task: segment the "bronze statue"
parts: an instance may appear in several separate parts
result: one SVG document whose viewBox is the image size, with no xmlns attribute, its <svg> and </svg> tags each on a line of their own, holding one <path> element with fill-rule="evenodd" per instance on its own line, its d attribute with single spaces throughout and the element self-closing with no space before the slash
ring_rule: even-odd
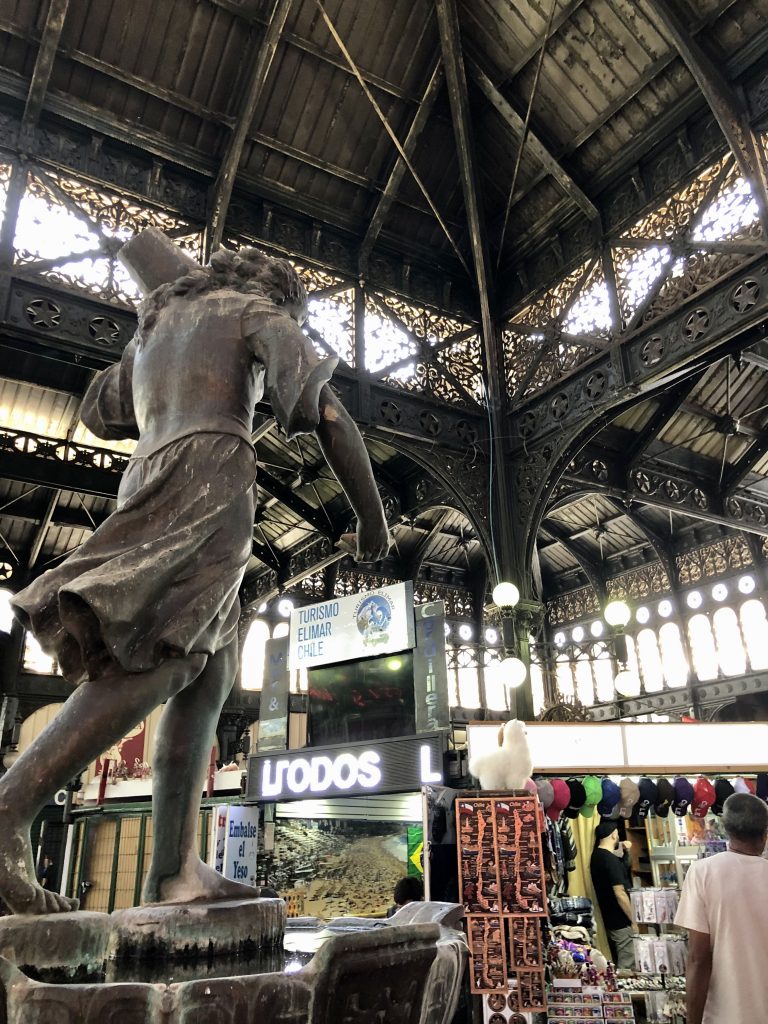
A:
<svg viewBox="0 0 768 1024">
<path fill-rule="evenodd" d="M 163 702 L 167 701 L 157 736 L 153 778 L 154 848 L 143 896 L 145 903 L 254 897 L 253 888 L 223 878 L 198 858 L 196 830 L 203 780 L 219 714 L 237 673 L 238 590 L 252 547 L 257 463 L 250 436 L 255 404 L 265 391 L 277 420 L 289 437 L 313 431 L 357 516 L 357 561 L 373 561 L 385 555 L 390 539 L 369 459 L 358 430 L 327 384 L 338 360 L 318 357 L 300 326 L 306 316 L 306 292 L 288 261 L 268 258 L 257 250 L 218 251 L 202 269 L 153 228 L 146 230 L 125 246 L 125 262 L 149 294 L 141 306 L 138 330 L 119 362 L 96 377 L 85 395 L 80 418 L 97 436 L 107 439 L 136 438 L 139 442 L 120 483 L 116 510 L 71 557 L 15 596 L 15 610 L 76 687 L 55 719 L 0 780 L 0 896 L 14 913 L 38 914 L 76 909 L 78 903 L 37 884 L 29 839 L 30 824 L 50 796 Z"/>
</svg>

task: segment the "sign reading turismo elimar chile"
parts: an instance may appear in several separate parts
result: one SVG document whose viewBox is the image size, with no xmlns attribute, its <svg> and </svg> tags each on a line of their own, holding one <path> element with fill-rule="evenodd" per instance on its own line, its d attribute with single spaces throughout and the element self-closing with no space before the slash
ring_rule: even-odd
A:
<svg viewBox="0 0 768 1024">
<path fill-rule="evenodd" d="M 314 605 L 295 608 L 291 613 L 290 626 L 289 669 L 293 670 L 354 660 L 402 651 L 414 647 L 414 638 L 412 582 L 406 582 L 360 594 L 337 598 Z"/>
</svg>

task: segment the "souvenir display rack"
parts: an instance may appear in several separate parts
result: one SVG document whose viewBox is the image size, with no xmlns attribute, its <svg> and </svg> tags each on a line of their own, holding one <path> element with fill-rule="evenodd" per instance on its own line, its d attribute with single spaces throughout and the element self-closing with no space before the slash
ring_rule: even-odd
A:
<svg viewBox="0 0 768 1024">
<path fill-rule="evenodd" d="M 617 991 L 608 991 L 603 988 L 584 986 L 578 981 L 562 981 L 554 983 L 549 993 L 548 1024 L 602 1024 L 602 1022 L 634 1022 L 635 1018 L 631 997 L 628 993 Z"/>
<path fill-rule="evenodd" d="M 541 809 L 536 796 L 526 792 L 521 795 L 481 795 L 456 798 L 456 816 L 459 824 L 458 869 L 470 950 L 470 984 L 472 993 L 484 994 L 492 993 L 504 998 L 508 1009 L 518 1013 L 543 1010 L 546 1006 L 542 925 L 547 915 L 546 895 L 541 842 Z"/>
</svg>

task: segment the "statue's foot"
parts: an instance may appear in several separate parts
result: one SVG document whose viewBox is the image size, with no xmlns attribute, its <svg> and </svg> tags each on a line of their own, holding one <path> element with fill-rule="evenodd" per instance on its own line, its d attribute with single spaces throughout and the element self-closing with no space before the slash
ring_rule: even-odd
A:
<svg viewBox="0 0 768 1024">
<path fill-rule="evenodd" d="M 198 858 L 191 863 L 183 866 L 181 871 L 173 877 L 157 878 L 151 869 L 145 882 L 142 898 L 143 904 L 166 903 L 175 903 L 253 899 L 258 897 L 259 890 L 253 886 L 227 879 Z"/>
<path fill-rule="evenodd" d="M 12 913 L 23 915 L 38 915 L 73 911 L 78 909 L 79 903 L 78 899 L 70 899 L 40 886 L 35 879 L 28 829 L 13 825 L 6 814 L 0 814 L 0 896 Z"/>
</svg>

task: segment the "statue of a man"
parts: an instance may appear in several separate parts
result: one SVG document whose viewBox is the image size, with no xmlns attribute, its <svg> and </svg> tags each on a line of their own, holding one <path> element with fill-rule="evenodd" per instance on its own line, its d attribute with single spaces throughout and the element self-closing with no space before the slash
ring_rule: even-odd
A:
<svg viewBox="0 0 768 1024">
<path fill-rule="evenodd" d="M 306 316 L 306 291 L 289 263 L 245 248 L 237 253 L 219 250 L 204 269 L 191 262 L 179 278 L 152 290 L 140 309 L 138 330 L 119 362 L 96 377 L 85 395 L 80 418 L 98 436 L 106 439 L 135 438 L 139 440 L 121 481 L 115 512 L 67 559 L 14 597 L 15 610 L 76 687 L 57 716 L 0 781 L 0 895 L 14 913 L 46 913 L 76 909 L 76 902 L 37 884 L 28 834 L 33 819 L 52 794 L 165 701 L 153 762 L 153 855 L 143 894 L 145 903 L 253 897 L 253 888 L 223 878 L 199 859 L 196 835 L 200 796 L 218 717 L 237 673 L 238 590 L 252 547 L 257 467 L 251 436 L 254 408 L 264 392 L 287 437 L 314 431 L 326 459 L 342 485 L 357 516 L 357 560 L 374 561 L 387 553 L 389 536 L 370 461 L 357 428 L 327 384 L 338 360 L 318 357 L 300 326 Z M 150 242 L 169 242 L 149 228 Z"/>
</svg>

